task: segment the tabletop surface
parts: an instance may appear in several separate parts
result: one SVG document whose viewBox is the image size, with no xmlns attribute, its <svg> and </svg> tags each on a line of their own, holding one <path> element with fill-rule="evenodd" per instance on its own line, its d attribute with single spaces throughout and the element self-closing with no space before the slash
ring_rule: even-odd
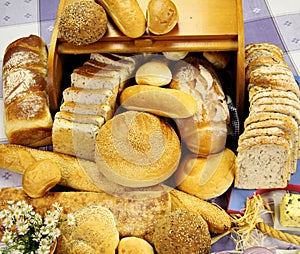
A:
<svg viewBox="0 0 300 254">
<path fill-rule="evenodd" d="M 300 0 L 243 0 L 244 29 L 245 37 L 245 44 L 252 43 L 268 42 L 280 46 L 283 50 L 285 60 L 296 76 L 300 76 Z M 49 47 L 50 40 L 56 15 L 56 11 L 60 0 L 0 0 L 0 64 L 2 67 L 2 60 L 5 49 L 9 43 L 18 38 L 32 34 L 38 35 L 42 37 Z M 17 187 L 22 185 L 22 176 L 2 169 L 0 169 L 0 188 L 7 187 Z M 3 128 L 3 117 L 0 116 L 0 142 L 7 143 Z M 3 116 L 3 108 L 2 77 L 0 72 L 0 114 Z M 224 248 L 224 242 L 213 248 L 216 251 Z M 231 249 L 234 247 L 227 241 L 227 249 Z"/>
</svg>

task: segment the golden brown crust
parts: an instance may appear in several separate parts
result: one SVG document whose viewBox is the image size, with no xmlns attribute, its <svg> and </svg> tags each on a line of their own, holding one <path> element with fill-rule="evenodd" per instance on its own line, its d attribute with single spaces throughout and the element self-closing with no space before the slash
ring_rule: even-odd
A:
<svg viewBox="0 0 300 254">
<path fill-rule="evenodd" d="M 177 134 L 171 126 L 159 118 L 151 114 L 142 112 L 130 111 L 117 115 L 103 125 L 96 138 L 96 148 L 95 159 L 98 169 L 110 180 L 118 184 L 130 187 L 144 187 L 154 185 L 162 182 L 171 176 L 177 168 L 181 154 L 181 149 L 179 140 Z"/>
<path fill-rule="evenodd" d="M 105 10 L 101 5 L 97 4 L 93 1 L 76 1 L 70 4 L 65 7 L 60 15 L 59 20 L 58 28 L 61 36 L 68 42 L 72 43 L 76 45 L 87 45 L 93 43 L 97 41 L 103 37 L 107 29 L 107 22 L 108 22 Z"/>
<path fill-rule="evenodd" d="M 7 138 L 10 143 L 19 144 L 33 147 L 50 145 L 52 142 L 52 125 L 53 123 L 49 108 L 46 77 L 47 73 L 47 47 L 44 41 L 39 37 L 31 34 L 30 36 L 21 38 L 11 43 L 7 46 L 4 58 L 2 71 L 3 75 L 3 91 L 5 120 L 4 125 Z"/>
<path fill-rule="evenodd" d="M 224 209 L 194 196 L 186 193 L 179 190 L 173 189 L 170 193 L 172 205 L 172 210 L 180 209 L 189 211 L 202 216 L 205 221 L 207 222 L 210 232 L 215 233 L 223 233 L 227 231 L 231 228 L 231 220 L 230 216 Z"/>
<path fill-rule="evenodd" d="M 185 92 L 174 89 L 159 87 L 148 85 L 136 85 L 125 88 L 121 94 L 120 98 L 120 102 L 122 106 L 129 110 L 135 110 L 148 112 L 157 115 L 172 118 L 186 118 L 192 116 L 196 112 L 197 108 L 197 101 L 189 94 Z"/>
<path fill-rule="evenodd" d="M 114 216 L 120 237 L 131 236 L 139 237 L 152 243 L 154 230 L 158 220 L 170 212 L 171 206 L 171 202 L 169 194 L 162 189 L 154 190 L 156 189 L 151 189 L 140 191 L 124 193 L 119 196 L 115 196 L 104 193 L 86 192 L 49 192 L 43 197 L 33 199 L 26 195 L 24 191 L 20 189 L 10 188 L 5 188 L 0 190 L 0 211 L 7 207 L 7 200 L 13 200 L 18 201 L 23 200 L 32 205 L 36 211 L 42 214 L 49 210 L 53 203 L 58 202 L 63 208 L 63 214 L 71 213 L 81 208 L 91 205 L 100 205 L 109 209 Z"/>
<path fill-rule="evenodd" d="M 22 180 L 22 184 L 23 188 L 27 195 L 33 198 L 41 197 L 45 195 L 49 190 L 58 184 L 61 180 L 61 172 L 55 163 L 48 159 L 44 159 L 46 160 L 41 160 L 36 162 L 32 165 L 25 169 Z"/>
<path fill-rule="evenodd" d="M 146 29 L 146 20 L 143 12 L 137 0 L 125 0 L 121 1 L 109 0 L 95 0 L 101 4 L 112 19 L 117 27 L 119 28 L 122 33 L 131 38 L 137 38 L 141 36 L 145 33 Z"/>
<path fill-rule="evenodd" d="M 159 35 L 165 34 L 169 32 L 175 27 L 178 22 L 179 18 L 179 14 L 176 5 L 170 0 L 151 0 L 148 4 L 146 12 L 147 18 L 147 26 L 150 32 L 154 34 Z"/>
<path fill-rule="evenodd" d="M 100 205 L 90 205 L 76 210 L 72 213 L 76 222 L 74 225 L 67 225 L 67 222 L 63 222 L 60 226 L 61 234 L 58 241 L 57 249 L 58 253 L 85 253 L 93 251 L 96 254 L 107 253 L 114 254 L 119 242 L 119 234 L 116 227 L 116 223 L 113 215 L 110 210 Z"/>
<path fill-rule="evenodd" d="M 153 237 L 154 246 L 158 253 L 163 254 L 176 254 L 179 252 L 183 254 L 197 253 L 206 254 L 210 253 L 211 240 L 207 224 L 201 216 L 185 210 L 173 210 L 171 213 L 166 215 L 161 219 L 159 221 L 155 228 L 155 231 Z"/>
<path fill-rule="evenodd" d="M 154 254 L 154 251 L 152 245 L 151 245 L 146 241 L 144 239 L 132 236 L 130 237 L 125 237 L 120 240 L 118 247 L 118 253 L 123 254 Z"/>
<path fill-rule="evenodd" d="M 178 189 L 190 194 L 198 197 L 202 199 L 206 200 L 217 197 L 221 195 L 226 191 L 227 191 L 232 184 L 234 180 L 235 170 L 235 160 L 236 156 L 232 151 L 227 148 L 225 150 L 217 154 L 210 155 L 206 157 L 197 157 L 194 155 L 190 154 L 184 157 L 177 171 L 175 176 Z"/>
</svg>

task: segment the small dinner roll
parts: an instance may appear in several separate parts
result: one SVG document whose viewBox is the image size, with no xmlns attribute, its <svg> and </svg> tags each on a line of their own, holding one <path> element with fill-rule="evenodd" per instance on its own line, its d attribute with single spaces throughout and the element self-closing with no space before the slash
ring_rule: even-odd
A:
<svg viewBox="0 0 300 254">
<path fill-rule="evenodd" d="M 147 21 L 147 25 L 150 32 L 156 35 L 160 35 L 165 34 L 169 32 L 175 27 L 178 22 L 179 16 L 177 8 L 175 4 L 170 0 L 150 0 L 146 11 Z"/>
<path fill-rule="evenodd" d="M 118 253 L 121 254 L 154 254 L 154 252 L 153 248 L 150 243 L 149 243 L 145 240 L 144 239 L 132 236 L 130 237 L 125 237 L 120 240 L 118 247 Z"/>
<path fill-rule="evenodd" d="M 25 169 L 22 179 L 22 185 L 25 193 L 32 198 L 36 198 L 44 196 L 48 191 L 59 183 L 61 179 L 61 171 L 54 161 L 53 163 L 50 159 L 43 159 L 45 160 L 40 160 L 32 164 L 32 165 Z"/>
<path fill-rule="evenodd" d="M 105 33 L 107 29 L 107 25 L 108 21 L 106 13 L 103 7 L 91 0 L 85 1 L 81 0 L 75 2 L 68 5 L 63 9 L 59 18 L 59 22 L 58 27 L 61 37 L 67 41 L 76 45 L 87 45 L 95 42 L 102 38 Z"/>
<path fill-rule="evenodd" d="M 142 85 L 163 86 L 164 86 L 170 83 L 172 79 L 172 75 L 171 71 L 168 66 L 164 63 L 160 61 L 151 61 L 146 63 L 139 67 L 136 73 L 135 79 L 137 84 Z"/>
</svg>

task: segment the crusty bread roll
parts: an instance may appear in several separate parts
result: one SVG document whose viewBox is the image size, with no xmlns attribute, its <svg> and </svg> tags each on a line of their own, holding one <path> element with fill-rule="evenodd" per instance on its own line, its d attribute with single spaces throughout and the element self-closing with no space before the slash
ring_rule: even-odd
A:
<svg viewBox="0 0 300 254">
<path fill-rule="evenodd" d="M 185 210 L 175 210 L 161 218 L 155 228 L 153 239 L 155 248 L 159 254 L 175 254 L 179 253 L 184 254 L 197 253 L 210 254 L 211 239 L 207 224 L 205 220 L 201 216 Z"/>
<path fill-rule="evenodd" d="M 178 127 L 181 138 L 191 152 L 204 157 L 210 154 L 217 153 L 224 150 L 227 137 L 227 123 L 229 123 L 230 117 L 225 95 L 222 88 L 219 78 L 209 62 L 197 56 L 189 56 L 183 61 L 178 61 L 175 65 L 173 72 L 173 78 L 170 87 L 190 94 L 197 102 L 197 109 L 194 115 L 188 118 L 180 119 L 176 119 L 176 123 Z"/>
<path fill-rule="evenodd" d="M 115 116 L 104 124 L 101 128 L 96 138 L 96 143 L 95 162 L 100 172 L 108 179 L 118 184 L 130 187 L 144 187 L 154 185 L 162 182 L 169 178 L 177 168 L 181 154 L 180 142 L 174 129 L 168 124 L 156 116 L 148 113 L 132 111 L 127 111 Z"/>
<path fill-rule="evenodd" d="M 109 0 L 95 0 L 101 4 L 112 19 L 117 27 L 119 28 L 122 33 L 128 37 L 133 38 L 137 38 L 141 36 L 145 33 L 146 29 L 146 20 L 143 12 L 137 0 L 125 0 L 121 1 Z"/>
<path fill-rule="evenodd" d="M 143 111 L 155 114 L 161 116 L 172 118 L 185 118 L 193 116 L 197 109 L 197 102 L 192 96 L 185 92 L 167 88 L 162 87 L 158 87 L 147 85 L 133 85 L 135 86 L 130 86 L 124 89 L 120 96 L 120 102 L 122 106 L 129 110 L 134 110 Z"/>
<path fill-rule="evenodd" d="M 154 250 L 150 243 L 141 238 L 136 237 L 132 236 L 133 237 L 125 237 L 120 240 L 118 247 L 118 253 L 123 254 L 154 254 Z"/>
<path fill-rule="evenodd" d="M 68 42 L 72 43 L 76 45 L 87 45 L 93 43 L 97 41 L 103 37 L 107 29 L 107 24 L 108 22 L 106 13 L 103 7 L 91 0 L 84 1 L 80 0 L 69 4 L 65 6 L 61 13 L 59 18 L 58 29 L 61 36 Z"/>
<path fill-rule="evenodd" d="M 31 34 L 30 36 L 21 38 L 13 42 L 6 48 L 3 60 L 2 74 L 3 82 L 4 116 L 5 121 L 4 124 L 5 132 L 9 142 L 34 147 L 50 145 L 52 142 L 51 138 L 52 124 L 53 124 L 48 102 L 47 85 L 46 77 L 47 73 L 47 50 L 46 43 L 39 37 Z"/>
<path fill-rule="evenodd" d="M 176 5 L 170 0 L 150 0 L 148 4 L 146 12 L 147 20 L 147 26 L 150 32 L 154 34 L 159 35 L 165 34 L 169 32 L 175 27 L 178 22 L 179 18 L 179 14 Z"/>
<path fill-rule="evenodd" d="M 56 250 L 59 253 L 90 253 L 99 254 L 104 253 L 111 254 L 115 254 L 119 241 L 119 235 L 114 217 L 111 211 L 107 208 L 100 205 L 87 206 L 72 212 L 74 216 L 76 223 L 72 225 L 68 225 L 66 221 L 61 224 L 60 227 L 61 233 Z"/>
<path fill-rule="evenodd" d="M 205 200 L 213 198 L 222 195 L 232 184 L 234 180 L 235 170 L 235 160 L 236 156 L 230 149 L 226 148 L 225 150 L 217 154 L 213 154 L 206 157 L 198 157 L 194 155 L 190 154 L 185 156 L 180 164 L 175 176 L 178 189 L 190 194 L 194 195 L 200 198 Z"/>
<path fill-rule="evenodd" d="M 147 62 L 142 65 L 137 69 L 135 77 L 136 83 L 140 85 L 144 85 L 163 86 L 168 85 L 171 81 L 172 77 L 172 74 L 170 69 L 167 64 L 161 61 L 157 60 L 153 60 L 148 62 Z"/>
<path fill-rule="evenodd" d="M 27 195 L 33 198 L 41 197 L 45 195 L 49 190 L 58 184 L 61 180 L 61 171 L 54 161 L 47 159 L 43 159 L 45 160 L 40 160 L 32 164 L 32 165 L 25 169 L 22 180 L 22 186 Z"/>
<path fill-rule="evenodd" d="M 206 51 L 208 52 L 203 52 L 203 56 L 211 63 L 214 64 L 212 65 L 218 69 L 223 69 L 227 67 L 231 57 L 229 52 L 219 51 Z"/>
</svg>

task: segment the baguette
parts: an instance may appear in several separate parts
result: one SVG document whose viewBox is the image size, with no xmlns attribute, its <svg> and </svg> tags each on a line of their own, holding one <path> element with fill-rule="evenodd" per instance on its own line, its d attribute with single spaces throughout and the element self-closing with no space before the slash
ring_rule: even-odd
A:
<svg viewBox="0 0 300 254">
<path fill-rule="evenodd" d="M 231 228 L 231 218 L 229 214 L 224 210 L 220 207 L 196 197 L 188 194 L 179 190 L 174 189 L 170 191 L 172 210 L 180 209 L 189 211 L 202 216 L 207 223 L 208 223 L 209 231 L 213 233 L 223 233 L 227 231 Z"/>
<path fill-rule="evenodd" d="M 47 159 L 57 164 L 61 171 L 61 180 L 58 185 L 60 185 L 83 191 L 88 191 L 101 192 L 104 190 L 108 192 L 120 192 L 124 191 L 124 188 L 107 180 L 98 170 L 95 163 L 87 160 L 79 159 L 75 157 L 49 151 L 45 151 L 18 145 L 10 144 L 0 144 L 0 167 L 20 174 L 24 174 L 26 168 L 32 165 L 38 161 Z"/>
<path fill-rule="evenodd" d="M 119 28 L 122 33 L 131 38 L 137 38 L 141 36 L 145 33 L 146 29 L 146 20 L 143 12 L 137 0 L 125 0 L 121 1 L 109 0 L 95 0 L 100 4 L 101 4 L 112 19 L 117 27 Z"/>
<path fill-rule="evenodd" d="M 171 200 L 169 194 L 165 192 L 164 188 L 159 188 L 142 191 L 129 192 L 116 196 L 105 193 L 85 192 L 49 192 L 44 197 L 32 199 L 27 196 L 23 190 L 14 188 L 5 188 L 0 191 L 0 211 L 7 207 L 7 201 L 11 200 L 18 201 L 23 200 L 32 205 L 38 213 L 44 214 L 50 207 L 54 203 L 59 203 L 63 208 L 63 214 L 71 213 L 83 207 L 94 205 L 100 205 L 109 209 L 114 216 L 117 228 L 121 237 L 132 236 L 143 238 L 151 243 L 156 223 L 161 218 L 171 210 Z"/>
</svg>

